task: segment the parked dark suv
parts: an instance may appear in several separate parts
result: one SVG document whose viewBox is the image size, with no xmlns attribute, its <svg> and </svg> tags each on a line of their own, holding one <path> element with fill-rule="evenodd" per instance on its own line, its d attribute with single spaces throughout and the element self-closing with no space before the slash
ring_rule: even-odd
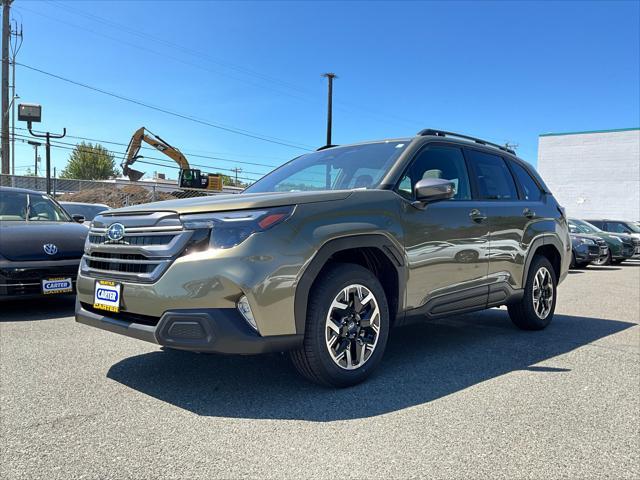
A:
<svg viewBox="0 0 640 480">
<path fill-rule="evenodd" d="M 253 184 L 242 194 L 167 201 L 108 211 L 97 216 L 92 223 L 78 277 L 76 319 L 82 323 L 168 347 L 201 352 L 249 354 L 287 350 L 300 374 L 323 385 L 348 386 L 364 380 L 380 362 L 391 327 L 417 319 L 431 319 L 507 304 L 511 320 L 520 328 L 534 330 L 545 328 L 554 316 L 558 283 L 566 277 L 571 257 L 571 246 L 565 214 L 533 168 L 517 158 L 512 150 L 478 139 L 435 130 L 424 130 L 415 137 L 331 147 L 298 157 Z"/>
<path fill-rule="evenodd" d="M 591 224 L 607 232 L 620 235 L 624 238 L 633 243 L 634 253 L 635 256 L 640 255 L 640 226 L 635 222 L 630 221 L 614 220 L 603 219 L 599 220 L 586 220 Z"/>
</svg>

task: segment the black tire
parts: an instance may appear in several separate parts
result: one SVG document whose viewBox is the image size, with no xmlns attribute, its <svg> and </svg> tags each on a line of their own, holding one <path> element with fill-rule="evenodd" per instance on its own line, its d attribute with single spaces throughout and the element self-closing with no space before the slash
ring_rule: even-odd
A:
<svg viewBox="0 0 640 480">
<path fill-rule="evenodd" d="M 624 259 L 619 259 L 615 260 L 612 260 L 611 263 L 615 265 L 619 265 L 623 263 L 624 261 Z"/>
<path fill-rule="evenodd" d="M 372 272 L 359 265 L 343 263 L 337 263 L 325 267 L 314 284 L 309 297 L 303 345 L 301 349 L 290 352 L 293 364 L 299 373 L 310 381 L 329 387 L 346 387 L 358 384 L 367 378 L 378 365 L 383 356 L 388 338 L 390 324 L 387 299 L 383 288 Z M 360 284 L 372 293 L 379 309 L 379 329 L 377 335 L 377 342 L 369 356 L 363 361 L 362 365 L 352 370 L 347 370 L 338 365 L 330 353 L 325 335 L 328 328 L 326 323 L 330 308 L 334 300 L 344 289 L 353 284 Z"/>
<path fill-rule="evenodd" d="M 518 327 L 524 330 L 540 330 L 546 328 L 553 318 L 557 297 L 557 275 L 548 259 L 540 255 L 536 255 L 532 260 L 528 273 L 526 282 L 522 299 L 516 303 L 508 306 L 508 313 L 513 323 Z M 550 309 L 548 313 L 542 317 L 537 313 L 534 307 L 534 283 L 536 276 L 543 269 L 550 273 L 552 288 L 552 297 L 550 300 Z"/>
</svg>

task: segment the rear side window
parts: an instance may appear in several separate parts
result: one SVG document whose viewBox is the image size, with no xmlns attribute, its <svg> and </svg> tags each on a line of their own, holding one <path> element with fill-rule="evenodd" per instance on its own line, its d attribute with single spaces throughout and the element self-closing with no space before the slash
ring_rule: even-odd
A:
<svg viewBox="0 0 640 480">
<path fill-rule="evenodd" d="M 539 187 L 529 173 L 522 166 L 515 162 L 511 162 L 512 169 L 522 189 L 524 200 L 537 201 L 541 199 L 541 192 Z"/>
<path fill-rule="evenodd" d="M 454 200 L 471 200 L 471 193 L 465 160 L 461 148 L 443 145 L 431 145 L 419 153 L 406 173 L 401 180 L 397 189 L 398 193 L 411 200 L 416 183 L 422 179 L 435 178 L 449 180 L 454 184 Z"/>
<path fill-rule="evenodd" d="M 470 160 L 477 177 L 477 181 L 480 198 L 488 200 L 515 200 L 518 198 L 517 191 L 513 178 L 504 160 L 499 156 L 489 154 L 475 150 L 465 150 Z"/>
</svg>

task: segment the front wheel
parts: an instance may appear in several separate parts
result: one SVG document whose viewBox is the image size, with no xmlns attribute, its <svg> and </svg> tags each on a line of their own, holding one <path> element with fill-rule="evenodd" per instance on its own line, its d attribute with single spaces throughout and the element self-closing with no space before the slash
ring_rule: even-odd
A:
<svg viewBox="0 0 640 480">
<path fill-rule="evenodd" d="M 325 386 L 344 387 L 351 386 L 361 382 L 369 376 L 379 363 L 386 347 L 390 322 L 387 302 L 384 290 L 374 274 L 360 265 L 350 264 L 335 264 L 326 267 L 314 284 L 309 299 L 303 347 L 290 353 L 291 359 L 298 372 L 311 381 Z"/>
<path fill-rule="evenodd" d="M 600 266 L 605 266 L 611 264 L 612 260 L 611 252 L 609 251 L 606 256 L 600 257 L 592 262 L 593 265 Z"/>
<path fill-rule="evenodd" d="M 509 315 L 513 323 L 521 329 L 530 330 L 540 330 L 545 328 L 551 321 L 555 312 L 557 279 L 553 267 L 547 258 L 536 254 L 531 263 L 522 299 L 517 303 L 508 306 Z"/>
</svg>

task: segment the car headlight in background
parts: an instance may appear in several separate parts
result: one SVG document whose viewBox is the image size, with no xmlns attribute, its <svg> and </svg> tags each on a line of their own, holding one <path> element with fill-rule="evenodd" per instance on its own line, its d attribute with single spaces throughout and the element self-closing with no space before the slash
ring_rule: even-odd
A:
<svg viewBox="0 0 640 480">
<path fill-rule="evenodd" d="M 217 212 L 189 215 L 185 215 L 181 217 L 184 228 L 190 230 L 209 231 L 209 244 L 211 248 L 226 249 L 238 245 L 254 233 L 267 230 L 281 223 L 291 216 L 294 210 L 294 206 L 286 206 L 254 210 L 242 210 L 226 212 Z"/>
<path fill-rule="evenodd" d="M 581 244 L 594 245 L 596 245 L 596 243 L 595 241 L 591 239 L 581 238 L 580 241 Z"/>
<path fill-rule="evenodd" d="M 612 235 L 609 237 L 620 243 L 622 243 L 622 239 L 620 237 L 613 235 Z"/>
</svg>

